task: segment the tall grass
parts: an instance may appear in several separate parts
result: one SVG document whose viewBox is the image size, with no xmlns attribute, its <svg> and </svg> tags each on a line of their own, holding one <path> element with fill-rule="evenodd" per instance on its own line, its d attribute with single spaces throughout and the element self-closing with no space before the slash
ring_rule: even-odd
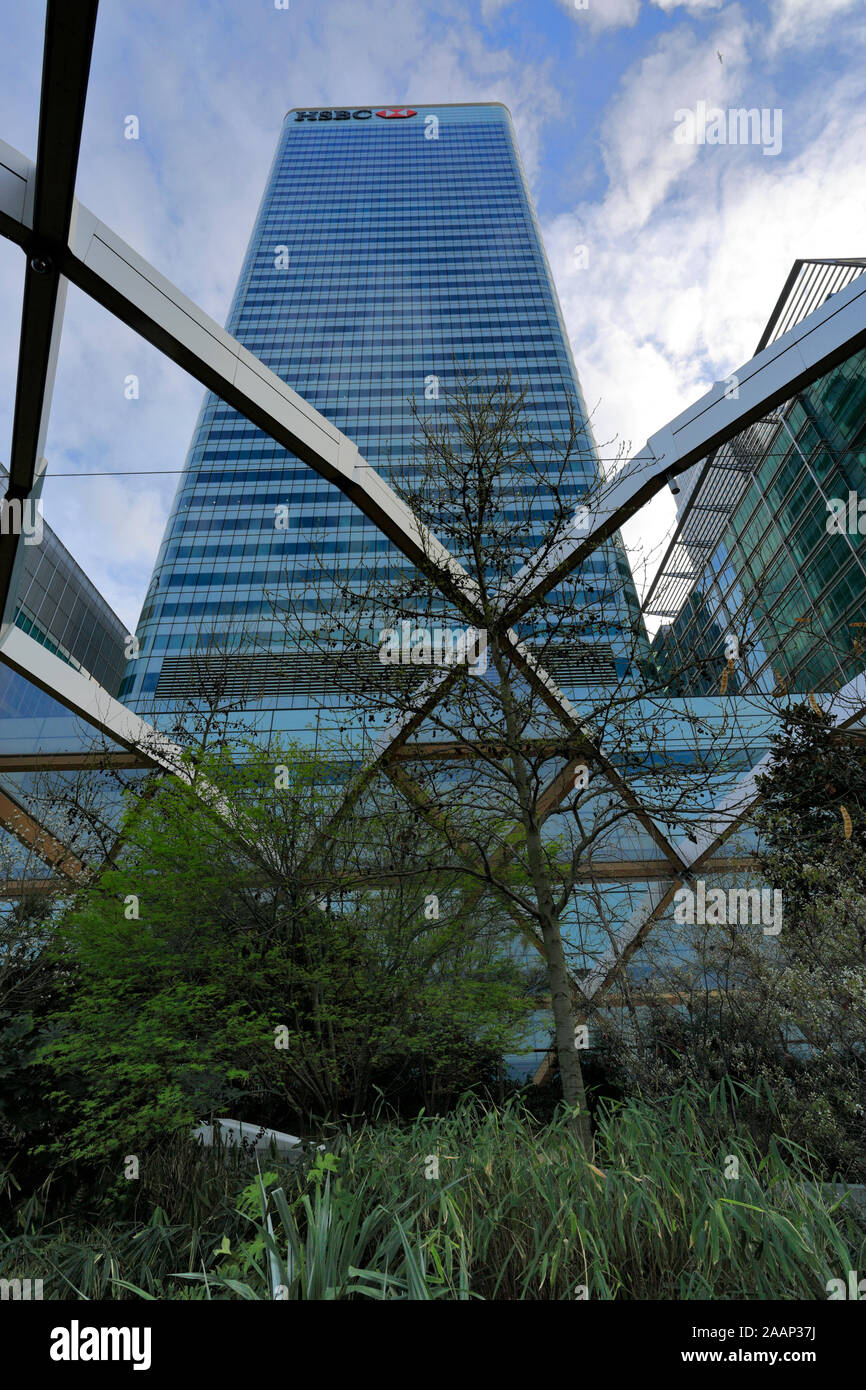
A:
<svg viewBox="0 0 866 1390">
<path fill-rule="evenodd" d="M 825 1299 L 827 1281 L 866 1264 L 866 1231 L 845 1203 L 822 1196 L 819 1175 L 802 1147 L 776 1138 L 763 1154 L 737 1125 L 736 1095 L 725 1083 L 708 1094 L 683 1089 L 662 1106 L 632 1100 L 604 1106 L 598 1117 L 592 1161 L 583 1154 L 564 1113 L 539 1126 L 517 1100 L 497 1109 L 468 1101 L 447 1117 L 421 1117 L 410 1124 L 380 1123 L 341 1135 L 305 1172 L 270 1162 L 266 1173 L 238 1173 L 236 1195 L 193 1224 L 170 1226 L 154 1217 L 134 1230 L 117 1228 L 65 1244 L 56 1231 L 28 1232 L 6 1239 L 0 1249 L 0 1273 L 48 1277 L 39 1259 L 53 1260 L 63 1273 L 69 1297 L 130 1296 L 270 1299 L 274 1297 L 323 1300 L 348 1298 L 560 1300 L 575 1299 Z"/>
</svg>

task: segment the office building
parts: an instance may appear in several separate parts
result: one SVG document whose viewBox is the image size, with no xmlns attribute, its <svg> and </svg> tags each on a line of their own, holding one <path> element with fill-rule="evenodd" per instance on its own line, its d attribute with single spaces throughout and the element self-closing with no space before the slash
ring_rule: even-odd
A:
<svg viewBox="0 0 866 1390">
<path fill-rule="evenodd" d="M 863 669 L 866 637 L 866 507 L 858 514 L 859 500 L 866 504 L 866 351 L 855 352 L 683 476 L 675 534 L 642 606 L 646 617 L 664 620 L 652 646 L 660 667 L 671 680 L 672 694 L 719 693 L 768 694 L 839 690 Z M 866 261 L 797 261 L 760 342 L 758 352 L 862 273 Z M 738 653 L 729 671 L 725 651 Z M 702 673 L 695 672 L 696 657 L 705 661 Z"/>
<path fill-rule="evenodd" d="M 571 478 L 575 499 L 597 479 L 595 447 L 508 111 L 498 103 L 393 108 L 380 106 L 294 110 L 287 113 L 228 319 L 230 332 L 358 445 L 362 458 L 395 486 L 406 476 L 417 426 L 411 411 L 442 412 L 457 369 L 495 378 L 505 372 L 527 389 L 527 423 L 548 440 L 564 437 L 570 403 L 581 427 Z M 158 724 L 205 691 L 242 707 L 246 721 L 266 743 L 272 732 L 303 729 L 351 683 L 381 675 L 375 646 L 347 661 L 325 654 L 309 635 L 335 608 L 328 567 L 345 573 L 360 563 L 386 569 L 407 563 L 343 495 L 214 396 L 206 396 L 136 631 L 141 647 L 121 686 L 121 699 Z M 608 599 L 608 631 L 595 646 L 565 640 L 551 671 L 565 688 L 620 679 L 628 668 L 629 637 L 641 620 L 627 561 L 616 541 L 595 552 L 581 580 Z M 542 522 L 547 504 L 542 497 L 531 514 Z M 514 496 L 515 510 L 529 510 L 527 496 Z M 275 529 L 276 510 L 282 506 L 284 526 Z"/>
</svg>

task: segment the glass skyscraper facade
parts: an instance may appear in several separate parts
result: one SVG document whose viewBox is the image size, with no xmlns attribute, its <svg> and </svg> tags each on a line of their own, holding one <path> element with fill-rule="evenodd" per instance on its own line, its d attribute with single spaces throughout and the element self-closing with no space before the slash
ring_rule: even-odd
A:
<svg viewBox="0 0 866 1390">
<path fill-rule="evenodd" d="M 677 533 L 643 606 L 645 613 L 670 620 L 659 632 L 652 647 L 661 668 L 671 679 L 672 693 L 717 694 L 722 677 L 729 693 L 775 694 L 835 691 L 854 678 L 866 666 L 866 515 L 857 514 L 857 499 L 866 500 L 866 352 L 857 352 L 746 431 L 685 477 Z M 815 304 L 808 292 L 811 279 L 827 275 L 831 262 L 805 263 L 792 303 Z M 739 653 L 727 678 L 725 651 L 732 637 Z M 787 302 L 775 310 L 786 328 L 804 316 L 786 314 Z"/>
<path fill-rule="evenodd" d="M 285 120 L 226 326 L 233 335 L 358 445 L 362 457 L 389 481 L 398 485 L 417 433 L 411 402 L 424 411 L 443 410 L 456 370 L 510 378 L 527 389 L 527 424 L 550 441 L 568 433 L 570 403 L 582 428 L 572 473 L 575 499 L 597 480 L 596 456 L 568 340 L 507 109 L 492 103 L 424 107 L 291 110 Z M 300 629 L 318 624 L 335 603 L 322 566 L 404 566 L 408 563 L 341 493 L 211 394 L 204 401 L 139 622 L 140 656 L 130 664 L 119 697 L 156 722 L 196 693 L 218 668 L 226 699 L 242 698 L 245 716 L 265 741 L 272 732 L 310 728 L 311 711 L 332 698 L 333 661 L 304 641 Z M 594 553 L 580 581 L 612 596 L 609 643 L 563 650 L 554 675 L 569 689 L 582 680 L 614 681 L 627 670 L 626 643 L 617 637 L 641 622 L 627 561 L 617 541 Z M 288 592 L 294 624 L 274 611 Z M 275 508 L 288 510 L 288 529 L 274 529 Z M 533 503 L 540 521 L 545 516 L 544 500 Z"/>
</svg>

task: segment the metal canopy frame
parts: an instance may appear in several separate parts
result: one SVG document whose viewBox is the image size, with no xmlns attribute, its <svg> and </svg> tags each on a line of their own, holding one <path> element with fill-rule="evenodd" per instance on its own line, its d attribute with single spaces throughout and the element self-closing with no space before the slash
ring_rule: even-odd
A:
<svg viewBox="0 0 866 1390">
<path fill-rule="evenodd" d="M 36 163 L 0 141 L 0 233 L 20 245 L 27 256 L 8 500 L 38 499 L 44 477 L 44 447 L 68 281 L 72 282 L 279 444 L 340 490 L 414 564 L 433 574 L 440 590 L 474 627 L 482 617 L 476 585 L 463 568 L 359 453 L 356 445 L 75 199 L 74 191 L 98 0 L 48 0 Z M 513 631 L 512 627 L 674 478 L 866 344 L 866 276 L 854 281 L 650 437 L 646 445 L 565 528 L 554 550 L 531 558 L 514 577 L 500 613 L 507 655 L 570 735 L 576 735 L 661 852 L 664 872 L 609 954 L 579 986 L 587 1005 L 596 1005 L 682 883 L 706 864 L 758 801 L 755 779 L 762 763 L 740 780 L 698 833 L 698 842 L 672 843 L 602 752 L 573 706 Z M 103 756 L 119 765 L 149 766 L 182 775 L 182 750 L 100 688 L 13 627 L 21 538 L 0 534 L 0 659 L 73 711 L 115 746 Z M 436 672 L 420 691 L 418 708 L 380 735 L 362 784 L 409 754 L 409 739 L 448 691 L 456 673 Z M 81 754 L 61 753 L 0 759 L 0 770 L 83 766 Z M 854 681 L 847 710 L 838 705 L 840 728 L 866 713 L 866 692 Z M 54 842 L 45 858 L 62 869 L 65 856 Z M 24 827 L 29 845 L 39 842 L 40 827 Z M 566 765 L 553 781 L 567 788 Z"/>
</svg>

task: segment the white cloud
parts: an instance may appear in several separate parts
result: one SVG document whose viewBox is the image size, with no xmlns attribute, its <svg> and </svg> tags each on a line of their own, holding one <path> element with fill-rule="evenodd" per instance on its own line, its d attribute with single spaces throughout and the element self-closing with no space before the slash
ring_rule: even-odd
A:
<svg viewBox="0 0 866 1390">
<path fill-rule="evenodd" d="M 839 63 L 851 63 L 847 80 L 834 69 L 795 74 L 797 91 L 767 61 L 781 46 L 832 38 L 855 0 L 772 0 L 772 29 L 763 30 L 751 7 L 718 8 L 716 0 L 652 0 L 677 20 L 707 18 L 708 24 L 672 23 L 624 74 L 597 126 L 606 190 L 545 222 L 545 236 L 588 403 L 600 402 L 594 426 L 601 442 L 615 435 L 639 447 L 648 434 L 750 355 L 792 261 L 799 255 L 857 254 L 863 213 L 853 177 L 866 137 L 854 47 L 839 48 Z M 104 6 L 99 16 L 78 196 L 220 321 L 226 313 L 284 112 L 289 106 L 361 101 L 501 100 L 511 108 L 530 180 L 540 167 L 546 121 L 571 106 L 574 91 L 554 86 L 553 66 L 490 44 L 455 0 L 433 8 L 392 0 L 341 0 L 278 11 L 262 6 L 224 4 L 195 19 L 174 0 L 153 0 L 149 6 Z M 81 296 L 71 293 L 47 453 L 54 472 L 182 467 L 202 388 Z M 50 481 L 45 516 L 128 624 L 135 621 L 177 481 L 172 477 Z M 775 161 L 755 150 L 675 145 L 673 112 L 701 100 L 720 106 L 784 106 L 785 148 Z M 34 153 L 40 17 L 18 7 L 7 55 L 0 55 L 0 132 L 28 154 Z M 10 246 L 0 254 L 0 296 L 8 329 L 0 346 L 0 427 L 9 439 L 23 255 Z M 587 11 L 558 0 L 588 35 L 636 24 L 640 0 L 591 0 Z M 125 403 L 120 383 L 129 371 L 142 375 L 142 399 Z M 142 140 L 123 141 L 123 117 L 132 111 L 141 117 Z M 505 10 L 509 0 L 482 0 L 485 18 Z M 575 268 L 574 245 L 589 246 L 589 268 Z"/>
<path fill-rule="evenodd" d="M 652 3 L 666 12 L 671 12 L 678 8 L 684 8 L 691 13 L 698 15 L 720 9 L 725 0 L 652 0 Z"/>
<path fill-rule="evenodd" d="M 742 62 L 746 57 L 747 31 L 738 10 L 721 32 L 732 62 L 719 65 L 714 44 L 709 46 L 689 29 L 672 30 L 629 71 L 600 123 L 603 158 L 610 186 L 604 202 L 605 235 L 614 237 L 643 224 L 675 184 L 699 159 L 703 148 L 674 143 L 675 114 L 678 109 L 693 108 L 699 99 L 724 108 L 736 101 L 744 83 Z"/>
<path fill-rule="evenodd" d="M 401 0 L 334 0 L 325 7 L 294 5 L 287 11 L 238 3 L 209 8 L 203 18 L 171 0 L 153 0 L 149 6 L 102 6 L 97 27 L 77 190 L 83 202 L 220 323 L 225 319 L 284 114 L 292 106 L 378 101 L 502 100 L 512 111 L 529 177 L 537 169 L 542 122 L 559 104 L 544 65 L 486 43 L 462 5 L 408 6 Z M 128 625 L 136 621 L 176 486 L 177 475 L 66 480 L 56 474 L 183 467 L 203 388 L 85 297 L 70 290 L 47 446 L 46 519 Z M 39 6 L 11 20 L 10 45 L 0 57 L 1 133 L 29 156 L 34 155 L 42 38 Z M 0 255 L 0 297 L 8 330 L 0 344 L 0 458 L 8 458 L 24 258 L 17 248 L 4 246 Z M 122 382 L 130 372 L 141 376 L 140 400 L 125 401 Z M 140 140 L 124 140 L 123 123 L 129 113 L 140 117 Z"/>
<path fill-rule="evenodd" d="M 561 7 L 570 13 L 572 17 L 594 31 L 635 26 L 641 11 L 641 0 L 579 0 L 557 0 Z M 720 9 L 725 0 L 651 0 L 652 4 L 669 14 L 680 7 L 695 17 Z M 482 0 L 483 4 L 499 5 L 509 0 Z"/>
<path fill-rule="evenodd" d="M 832 36 L 833 24 L 841 17 L 862 4 L 862 0 L 773 0 L 772 5 L 773 28 L 770 45 L 771 49 L 795 44 L 810 45 L 823 36 L 829 40 Z"/>
<path fill-rule="evenodd" d="M 577 21 L 592 31 L 633 26 L 639 18 L 641 0 L 584 0 L 579 4 L 574 0 L 559 0 L 559 4 Z"/>
<path fill-rule="evenodd" d="M 82 479 L 62 487 L 59 479 L 53 484 L 51 498 L 45 509 L 46 518 L 79 562 L 80 539 L 86 530 L 89 542 L 89 557 L 85 572 L 102 595 L 111 594 L 110 604 L 130 632 L 134 631 L 139 616 L 144 589 L 149 580 L 165 521 L 165 498 L 156 487 L 133 487 L 129 478 Z"/>
<path fill-rule="evenodd" d="M 687 31 L 671 31 L 628 74 L 602 122 L 603 155 L 609 183 L 604 197 L 547 221 L 544 233 L 588 404 L 598 404 L 594 427 L 604 455 L 617 451 L 603 444 L 614 436 L 638 450 L 652 432 L 751 356 L 791 265 L 798 256 L 855 255 L 862 239 L 862 192 L 850 173 L 860 162 L 866 131 L 856 63 L 846 78 L 823 72 L 808 89 L 783 93 L 787 142 L 779 159 L 764 159 L 754 147 L 670 147 L 664 130 L 672 105 L 690 106 L 700 96 L 726 107 L 757 91 L 764 57 L 758 32 L 730 13 L 719 28 L 719 46 L 738 58 L 726 71 Z M 625 529 L 629 543 L 659 540 L 651 515 Z M 578 269 L 573 248 L 582 243 L 589 248 L 589 267 Z M 661 503 L 654 524 L 663 524 Z"/>
<path fill-rule="evenodd" d="M 179 479 L 176 471 L 182 467 L 203 388 L 137 335 L 73 287 L 69 288 L 46 451 L 48 470 L 43 496 L 45 519 L 127 625 L 134 625 L 160 543 L 166 518 Z M 108 473 L 122 477 L 82 476 Z"/>
</svg>

